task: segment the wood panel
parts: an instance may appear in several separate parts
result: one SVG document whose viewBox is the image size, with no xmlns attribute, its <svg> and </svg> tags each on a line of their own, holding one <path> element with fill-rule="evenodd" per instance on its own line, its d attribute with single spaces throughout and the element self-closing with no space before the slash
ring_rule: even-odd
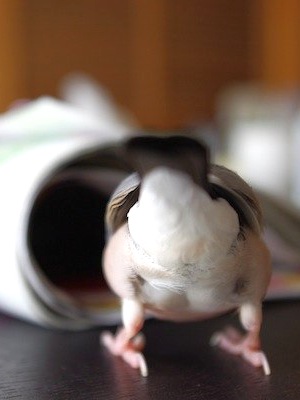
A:
<svg viewBox="0 0 300 400">
<path fill-rule="evenodd" d="M 0 24 L 0 107 L 1 111 L 5 110 L 11 102 L 18 98 L 22 97 L 26 95 L 27 67 L 25 59 L 26 45 L 24 34 L 24 2 L 21 0 L 0 0 L 0 15 L 1 17 Z"/>
<path fill-rule="evenodd" d="M 166 35 L 167 27 L 166 5 L 164 0 L 134 0 L 130 3 L 132 28 L 131 35 L 132 53 L 129 55 L 132 68 L 131 75 L 132 94 L 133 96 L 131 106 L 143 124 L 149 127 L 168 127 L 171 119 L 169 104 L 168 91 L 169 87 L 168 83 L 169 79 L 167 67 L 167 39 Z"/>
<path fill-rule="evenodd" d="M 258 75 L 262 83 L 272 89 L 285 89 L 299 86 L 300 82 L 300 23 L 300 2 L 297 0 L 256 0 L 252 4 L 251 36 L 256 45 L 253 49 L 253 58 L 257 60 L 254 73 Z"/>
<path fill-rule="evenodd" d="M 14 99 L 25 96 L 34 97 L 44 94 L 56 95 L 59 82 L 68 72 L 81 71 L 88 73 L 111 90 L 117 101 L 131 109 L 144 126 L 156 128 L 171 128 L 193 123 L 213 116 L 216 97 L 227 85 L 257 79 L 273 88 L 299 85 L 300 78 L 300 51 L 299 47 L 300 27 L 300 2 L 296 0 L 230 0 L 230 6 L 228 0 L 117 0 L 1 0 L 0 5 L 0 109 L 4 109 Z"/>
<path fill-rule="evenodd" d="M 110 88 L 118 101 L 124 104 L 128 104 L 131 98 L 129 72 L 130 33 L 128 1 L 110 0 L 42 0 L 27 0 L 29 5 L 27 14 L 28 22 L 28 40 L 30 44 L 29 62 L 30 66 L 30 91 L 33 97 L 46 93 L 56 94 L 59 83 L 63 76 L 71 72 L 80 71 L 90 74 L 102 83 Z"/>
<path fill-rule="evenodd" d="M 172 104 L 173 114 L 177 121 L 194 122 L 213 116 L 216 95 L 225 87 L 233 83 L 249 79 L 248 63 L 250 58 L 248 38 L 249 24 L 248 26 L 249 1 L 232 0 L 229 5 L 228 0 L 212 0 L 208 1 L 190 0 L 186 2 L 179 0 L 168 0 L 168 31 L 169 55 L 170 87 L 172 91 L 170 98 Z"/>
<path fill-rule="evenodd" d="M 121 2 L 117 0 L 67 0 L 63 2 L 59 0 L 28 0 L 29 4 L 28 19 L 30 23 L 28 31 L 28 41 L 31 45 L 29 58 L 31 95 L 35 96 L 46 93 L 55 94 L 57 86 L 63 75 L 74 70 L 81 70 L 90 74 L 110 89 L 118 101 L 133 111 L 144 126 L 156 128 L 166 128 L 177 127 L 213 116 L 215 96 L 221 89 L 235 80 L 243 80 L 248 78 L 247 16 L 249 0 L 242 1 L 232 0 L 228 8 L 228 0 L 151 0 L 125 0 Z"/>
</svg>

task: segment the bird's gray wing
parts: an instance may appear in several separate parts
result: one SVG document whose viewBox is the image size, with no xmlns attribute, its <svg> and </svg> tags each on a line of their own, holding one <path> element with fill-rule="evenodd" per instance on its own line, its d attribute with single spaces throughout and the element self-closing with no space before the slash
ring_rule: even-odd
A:
<svg viewBox="0 0 300 400">
<path fill-rule="evenodd" d="M 215 165 L 211 165 L 209 173 L 209 181 L 212 187 L 212 190 L 216 197 L 222 197 L 229 202 L 238 214 L 240 221 L 240 225 L 248 227 L 256 233 L 261 234 L 263 224 L 262 211 L 259 202 L 253 190 L 239 175 L 223 166 Z"/>
<path fill-rule="evenodd" d="M 139 194 L 140 182 L 140 178 L 137 173 L 133 173 L 130 175 L 120 183 L 111 196 L 106 209 L 106 214 L 105 219 L 108 236 L 109 235 L 113 234 L 121 225 L 125 223 L 127 219 L 127 215 L 131 207 L 137 202 Z"/>
</svg>

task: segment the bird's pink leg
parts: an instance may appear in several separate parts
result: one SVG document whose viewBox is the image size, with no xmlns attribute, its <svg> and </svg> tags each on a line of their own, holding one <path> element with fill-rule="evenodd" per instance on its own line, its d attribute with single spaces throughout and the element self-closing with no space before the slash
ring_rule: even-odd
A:
<svg viewBox="0 0 300 400">
<path fill-rule="evenodd" d="M 222 332 L 216 332 L 211 339 L 211 344 L 216 345 L 230 353 L 242 356 L 245 360 L 256 367 L 262 367 L 266 375 L 270 375 L 270 367 L 265 354 L 261 349 L 260 338 L 260 330 L 262 319 L 261 305 L 247 304 L 241 306 L 240 313 L 241 322 L 245 329 L 248 331 L 246 335 L 243 335 L 233 328 L 229 327 Z"/>
<path fill-rule="evenodd" d="M 144 337 L 140 331 L 142 328 L 144 320 L 144 313 L 142 304 L 135 300 L 124 299 L 122 303 L 122 317 L 124 326 L 118 330 L 115 336 L 114 336 L 108 331 L 103 332 L 101 336 L 101 342 L 112 354 L 119 356 L 133 368 L 139 368 L 142 376 L 148 376 L 148 371 L 147 364 L 141 351 L 143 350 L 145 343 Z"/>
</svg>

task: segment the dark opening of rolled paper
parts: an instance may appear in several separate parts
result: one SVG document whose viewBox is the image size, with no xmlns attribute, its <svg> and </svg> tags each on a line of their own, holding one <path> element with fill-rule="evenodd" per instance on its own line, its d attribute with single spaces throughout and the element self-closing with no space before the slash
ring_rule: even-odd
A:
<svg viewBox="0 0 300 400">
<path fill-rule="evenodd" d="M 29 279 L 31 285 L 37 294 L 47 306 L 63 314 L 68 314 L 79 311 L 86 317 L 96 321 L 102 319 L 101 312 L 116 308 L 116 298 L 110 291 L 105 281 L 102 271 L 102 255 L 106 239 L 105 224 L 104 219 L 106 206 L 110 196 L 114 189 L 126 175 L 126 172 L 95 168 L 82 169 L 72 168 L 58 174 L 47 182 L 36 198 L 30 216 L 28 228 L 28 244 L 32 267 L 31 276 L 35 273 L 35 279 Z"/>
<path fill-rule="evenodd" d="M 30 242 L 32 251 L 43 271 L 52 282 L 58 285 L 76 286 L 88 284 L 94 286 L 104 285 L 101 272 L 101 258 L 105 240 L 104 223 L 105 206 L 108 199 L 95 190 L 71 181 L 55 185 L 50 188 L 41 196 L 34 209 L 31 217 L 30 232 Z"/>
</svg>

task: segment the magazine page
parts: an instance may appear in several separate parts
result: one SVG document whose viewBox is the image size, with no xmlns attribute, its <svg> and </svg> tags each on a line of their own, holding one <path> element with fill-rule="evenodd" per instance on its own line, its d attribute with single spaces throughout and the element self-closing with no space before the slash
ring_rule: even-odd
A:
<svg viewBox="0 0 300 400">
<path fill-rule="evenodd" d="M 266 194 L 260 194 L 263 206 L 266 222 L 265 239 L 271 254 L 273 271 L 271 281 L 267 295 L 267 299 L 272 300 L 296 298 L 300 298 L 300 213 L 298 209 L 289 202 Z"/>
</svg>

